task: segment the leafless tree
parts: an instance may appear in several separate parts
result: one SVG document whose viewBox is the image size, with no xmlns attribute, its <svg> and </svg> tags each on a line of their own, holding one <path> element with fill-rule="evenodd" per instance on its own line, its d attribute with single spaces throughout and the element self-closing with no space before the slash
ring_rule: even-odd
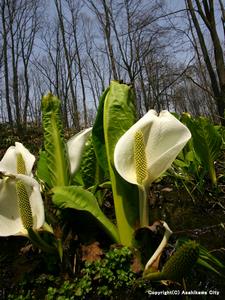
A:
<svg viewBox="0 0 225 300">
<path fill-rule="evenodd" d="M 57 12 L 61 34 L 62 42 L 64 50 L 64 53 L 66 61 L 68 76 L 69 82 L 70 92 L 72 99 L 73 106 L 74 120 L 74 124 L 76 131 L 80 131 L 80 124 L 78 108 L 77 99 L 74 88 L 73 76 L 72 67 L 72 56 L 69 51 L 68 43 L 66 39 L 65 20 L 63 13 L 61 0 L 54 0 L 55 5 Z"/>
<path fill-rule="evenodd" d="M 4 78 L 5 99 L 9 122 L 12 126 L 14 119 L 15 121 L 18 133 L 22 133 L 22 128 L 26 127 L 28 112 L 28 108 L 31 104 L 30 97 L 30 86 L 29 65 L 32 52 L 33 51 L 36 34 L 39 29 L 39 11 L 41 0 L 36 1 L 32 0 L 20 0 L 16 1 L 8 0 L 1 1 L 1 14 L 2 32 L 3 44 Z"/>
<path fill-rule="evenodd" d="M 4 74 L 4 78 L 5 94 L 6 106 L 7 108 L 8 120 L 10 124 L 11 128 L 13 128 L 13 118 L 12 114 L 10 101 L 9 84 L 9 78 L 8 59 L 8 55 L 7 51 L 8 45 L 8 39 L 9 33 L 6 10 L 6 0 L 3 0 L 1 3 L 1 12 L 2 32 L 1 31 L 2 38 L 2 46 L 3 56 Z"/>
<path fill-rule="evenodd" d="M 72 0 L 66 0 L 69 10 L 71 18 L 70 24 L 74 41 L 75 52 L 76 56 L 77 68 L 78 68 L 81 86 L 82 98 L 83 107 L 84 115 L 84 126 L 87 127 L 88 123 L 87 116 L 87 112 L 86 97 L 84 81 L 83 66 L 83 64 L 81 56 L 81 46 L 80 48 L 81 43 L 79 43 L 78 38 L 78 33 L 79 27 L 78 29 L 79 16 L 81 7 L 76 3 Z"/>
<path fill-rule="evenodd" d="M 198 0 L 186 0 L 186 6 L 190 15 L 192 23 L 195 29 L 199 44 L 203 57 L 210 80 L 211 84 L 211 88 L 216 104 L 219 116 L 220 116 L 222 124 L 225 124 L 224 114 L 225 106 L 225 70 L 224 55 L 222 45 L 218 34 L 215 17 L 215 4 L 213 0 L 202 0 L 201 2 Z M 207 43 L 200 20 L 201 20 L 206 28 L 207 28 L 210 35 L 214 54 L 212 59 L 209 48 L 207 47 Z M 225 11 L 222 2 L 220 1 L 222 11 Z M 214 66 L 214 61 L 215 63 L 215 69 Z"/>
</svg>

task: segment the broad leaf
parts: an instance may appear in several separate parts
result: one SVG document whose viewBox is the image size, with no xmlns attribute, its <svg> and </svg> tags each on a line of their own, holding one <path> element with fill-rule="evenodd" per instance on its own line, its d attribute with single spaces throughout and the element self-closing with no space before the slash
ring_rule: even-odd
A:
<svg viewBox="0 0 225 300">
<path fill-rule="evenodd" d="M 75 186 L 71 186 L 67 187 L 56 187 L 52 189 L 54 194 L 52 199 L 54 204 L 61 208 L 70 208 L 74 209 L 88 212 L 94 216 L 100 223 L 115 242 L 119 242 L 119 236 L 117 230 L 115 226 L 104 214 L 101 210 L 96 199 L 93 194 L 85 190 L 81 187 Z"/>
<path fill-rule="evenodd" d="M 42 102 L 42 108 L 44 136 L 44 146 L 46 154 L 46 166 L 48 169 L 51 183 L 50 187 L 59 186 L 64 186 L 68 185 L 70 181 L 69 168 L 69 162 L 66 144 L 65 144 L 63 136 L 63 130 L 62 126 L 60 110 L 61 104 L 59 99 L 51 94 L 47 94 L 49 95 L 43 97 Z"/>
<path fill-rule="evenodd" d="M 47 188 L 51 186 L 51 180 L 47 165 L 46 153 L 45 151 L 41 151 L 39 155 L 39 159 L 37 165 L 37 173 L 36 173 L 39 179 L 40 180 L 44 182 L 44 183 Z"/>
<path fill-rule="evenodd" d="M 135 100 L 133 90 L 131 86 L 114 81 L 111 81 L 110 88 L 106 96 L 104 106 L 104 132 L 106 147 L 108 161 L 109 159 L 112 166 L 114 165 L 114 152 L 115 146 L 119 139 L 136 121 L 136 115 L 134 103 Z"/>
<path fill-rule="evenodd" d="M 92 141 L 92 137 L 91 134 L 85 144 L 81 160 L 80 170 L 83 181 L 85 188 L 88 188 L 92 186 L 96 183 L 96 178 L 95 178 L 97 166 L 97 162 L 93 145 Z"/>
<path fill-rule="evenodd" d="M 132 87 L 115 81 L 112 81 L 108 92 L 105 98 L 103 115 L 104 138 L 111 181 L 118 229 L 121 243 L 129 247 L 132 243 L 134 228 L 137 224 L 139 216 L 138 211 L 138 191 L 136 186 L 125 181 L 117 172 L 114 167 L 114 150 L 117 142 L 122 135 L 135 123 L 136 119 L 134 100 L 134 95 Z"/>
<path fill-rule="evenodd" d="M 192 134 L 193 145 L 195 152 L 200 160 L 203 167 L 208 171 L 211 178 L 212 184 L 216 184 L 217 180 L 215 171 L 214 162 L 218 157 L 220 153 L 221 148 L 222 140 L 221 136 L 218 131 L 208 119 L 202 117 L 197 119 L 194 119 L 190 117 L 186 117 L 185 121 Z"/>
<path fill-rule="evenodd" d="M 92 135 L 93 144 L 97 159 L 99 164 L 106 174 L 107 172 L 108 174 L 108 165 L 106 151 L 105 141 L 103 123 L 103 115 L 105 98 L 109 90 L 109 88 L 107 88 L 104 92 L 100 98 L 100 100 L 97 114 L 94 125 L 93 124 Z"/>
</svg>

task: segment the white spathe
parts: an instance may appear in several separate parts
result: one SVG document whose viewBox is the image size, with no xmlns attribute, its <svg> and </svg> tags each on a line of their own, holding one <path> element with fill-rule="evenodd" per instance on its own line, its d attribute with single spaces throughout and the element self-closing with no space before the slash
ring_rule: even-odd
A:
<svg viewBox="0 0 225 300">
<path fill-rule="evenodd" d="M 92 129 L 92 127 L 85 129 L 78 133 L 68 140 L 67 145 L 70 163 L 70 166 L 71 174 L 73 174 L 78 170 L 80 165 L 81 159 L 85 144 L 88 138 L 91 133 Z"/>
<path fill-rule="evenodd" d="M 23 144 L 19 143 L 20 142 L 15 142 L 15 146 L 10 146 L 7 150 L 5 154 L 0 162 L 0 172 L 3 172 L 5 175 L 10 174 L 17 174 L 17 154 L 21 154 L 25 163 L 26 171 L 26 175 L 31 176 L 32 176 L 32 171 L 31 173 L 35 160 L 35 156 L 30 153 L 29 150 L 24 147 Z"/>
<path fill-rule="evenodd" d="M 18 204 L 18 200 L 16 190 L 16 181 L 20 180 L 24 183 L 29 199 L 32 213 L 33 221 L 33 229 L 39 229 L 44 223 L 44 208 L 39 185 L 37 181 L 31 177 L 26 175 L 18 174 L 12 177 L 8 177 L 0 180 L 0 236 L 22 235 L 27 236 L 27 230 L 23 226 L 20 216 Z"/>
<path fill-rule="evenodd" d="M 6 176 L 2 179 L 0 179 L 0 236 L 21 235 L 27 235 L 27 230 L 23 226 L 19 211 L 18 200 L 16 189 L 16 181 L 21 180 L 24 184 L 29 198 L 33 219 L 33 229 L 39 229 L 44 223 L 44 208 L 42 199 L 40 191 L 40 187 L 37 181 L 33 178 L 32 169 L 35 160 L 35 156 L 30 153 L 29 150 L 24 147 L 22 143 L 16 142 L 15 145 L 8 148 L 5 154 L 0 162 L 0 171 Z M 22 174 L 18 174 L 17 169 L 17 155 L 21 153 L 25 165 L 26 171 L 26 175 Z"/>
<path fill-rule="evenodd" d="M 187 127 L 184 125 L 170 113 L 165 110 L 158 115 L 155 110 L 150 110 L 125 133 L 119 140 L 116 145 L 114 153 L 114 163 L 117 171 L 125 180 L 133 184 L 138 184 L 137 181 L 136 170 L 134 158 L 134 139 L 136 131 L 142 131 L 144 138 L 145 150 L 147 162 L 147 169 L 148 175 L 144 182 L 145 186 L 149 185 L 171 166 L 176 157 L 191 137 L 191 134 Z"/>
</svg>

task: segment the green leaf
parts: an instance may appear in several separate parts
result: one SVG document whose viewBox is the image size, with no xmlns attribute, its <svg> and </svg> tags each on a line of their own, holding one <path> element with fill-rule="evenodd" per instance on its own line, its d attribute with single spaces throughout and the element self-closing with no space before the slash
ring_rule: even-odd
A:
<svg viewBox="0 0 225 300">
<path fill-rule="evenodd" d="M 184 168 L 189 166 L 189 163 L 180 159 L 176 159 L 173 164 L 179 167 Z"/>
<path fill-rule="evenodd" d="M 185 156 L 185 160 L 189 161 L 190 162 L 194 161 L 195 160 L 195 156 L 194 151 L 191 151 L 187 152 Z"/>
<path fill-rule="evenodd" d="M 213 255 L 205 248 L 201 246 L 200 251 L 200 258 L 207 260 L 216 265 L 217 267 L 221 268 L 225 268 L 225 266 Z"/>
<path fill-rule="evenodd" d="M 121 243 L 126 246 L 131 246 L 133 238 L 134 228 L 138 221 L 139 216 L 138 211 L 138 190 L 136 186 L 125 181 L 117 172 L 114 167 L 114 151 L 116 144 L 119 139 L 136 121 L 136 116 L 134 102 L 134 95 L 132 87 L 115 81 L 112 81 L 109 89 L 105 97 L 104 105 L 103 118 L 104 138 L 110 176 L 112 186 L 115 210 L 118 229 Z"/>
<path fill-rule="evenodd" d="M 197 262 L 198 264 L 206 268 L 211 271 L 215 272 L 216 274 L 221 275 L 221 273 L 219 272 L 212 266 L 206 261 L 200 258 L 197 260 Z"/>
<path fill-rule="evenodd" d="M 107 172 L 108 174 L 108 165 L 106 151 L 105 141 L 103 123 L 103 115 L 105 98 L 109 90 L 109 88 L 107 88 L 103 93 L 100 99 L 97 115 L 92 130 L 92 136 L 93 144 L 97 159 L 99 164 L 106 174 Z"/>
<path fill-rule="evenodd" d="M 80 170 L 81 174 L 84 184 L 85 188 L 88 188 L 94 185 L 95 183 L 96 166 L 97 164 L 95 153 L 93 146 L 92 139 L 91 134 L 85 144 L 83 154 L 81 159 L 81 163 Z"/>
<path fill-rule="evenodd" d="M 39 155 L 39 158 L 37 164 L 37 175 L 39 179 L 40 180 L 44 182 L 45 186 L 45 187 L 49 188 L 51 185 L 51 180 L 47 165 L 46 151 L 41 151 Z"/>
<path fill-rule="evenodd" d="M 68 185 L 70 181 L 69 164 L 67 149 L 63 136 L 63 130 L 62 126 L 60 110 L 61 106 L 60 100 L 56 97 L 49 93 L 49 94 L 43 97 L 42 102 L 42 114 L 44 134 L 44 146 L 46 154 L 46 165 L 48 169 L 50 178 L 50 187 L 59 186 L 64 186 Z"/>
<path fill-rule="evenodd" d="M 71 186 L 67 187 L 57 187 L 53 188 L 53 203 L 61 208 L 70 208 L 85 211 L 91 213 L 100 223 L 115 242 L 119 242 L 118 232 L 115 226 L 104 214 L 101 210 L 96 199 L 93 194 L 85 190 L 81 187 L 75 186 Z"/>
<path fill-rule="evenodd" d="M 103 189 L 111 189 L 112 187 L 111 182 L 109 181 L 105 181 L 107 182 L 104 182 L 100 184 L 99 185 L 100 188 Z"/>
<path fill-rule="evenodd" d="M 222 139 L 217 129 L 212 125 L 208 119 L 201 117 L 197 119 L 194 119 L 190 117 L 186 117 L 185 122 L 190 130 L 192 134 L 193 146 L 196 154 L 201 162 L 203 168 L 207 170 L 210 176 L 212 182 L 215 186 L 217 184 L 217 180 L 215 170 L 214 163 L 217 159 L 219 155 L 221 150 Z"/>
<path fill-rule="evenodd" d="M 106 146 L 107 156 L 112 166 L 114 165 L 114 152 L 115 146 L 120 137 L 136 122 L 136 113 L 134 103 L 134 95 L 132 86 L 131 86 L 114 81 L 111 81 L 110 88 L 106 96 L 104 106 L 104 133 Z"/>
</svg>

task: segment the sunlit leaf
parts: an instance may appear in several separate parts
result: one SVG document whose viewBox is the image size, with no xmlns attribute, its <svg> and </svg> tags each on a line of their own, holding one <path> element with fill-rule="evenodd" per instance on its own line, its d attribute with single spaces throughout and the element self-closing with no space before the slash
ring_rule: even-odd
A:
<svg viewBox="0 0 225 300">
<path fill-rule="evenodd" d="M 52 199 L 54 204 L 61 208 L 70 208 L 74 209 L 88 212 L 94 216 L 100 223 L 115 242 L 119 242 L 119 236 L 117 230 L 115 226 L 104 214 L 101 210 L 96 199 L 93 194 L 87 191 L 81 187 L 75 186 L 71 186 L 67 187 L 56 187 L 52 189 L 54 194 Z"/>
<path fill-rule="evenodd" d="M 114 151 L 116 144 L 121 136 L 135 123 L 136 119 L 133 90 L 131 86 L 114 81 L 112 81 L 104 102 L 103 121 L 105 148 L 106 150 L 112 188 L 117 222 L 121 243 L 129 247 L 132 243 L 134 228 L 138 221 L 139 216 L 138 209 L 138 192 L 137 187 L 125 181 L 116 171 L 114 165 Z"/>
</svg>

